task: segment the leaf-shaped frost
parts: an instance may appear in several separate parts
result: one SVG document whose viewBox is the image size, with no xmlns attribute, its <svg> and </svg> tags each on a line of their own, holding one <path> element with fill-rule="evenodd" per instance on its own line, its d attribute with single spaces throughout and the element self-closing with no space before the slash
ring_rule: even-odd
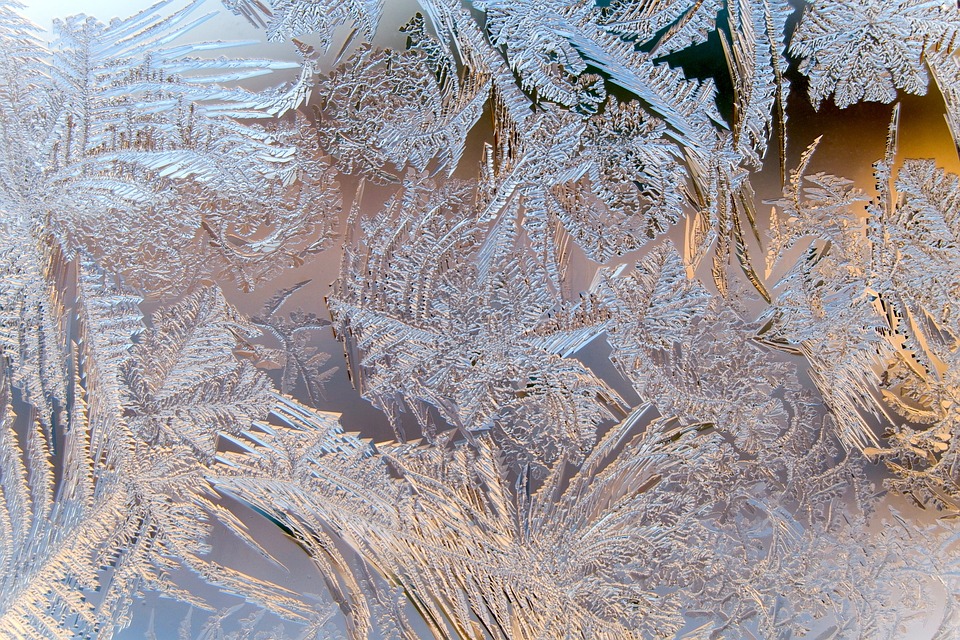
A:
<svg viewBox="0 0 960 640">
<path fill-rule="evenodd" d="M 960 155 L 960 59 L 946 51 L 936 51 L 929 48 L 926 54 L 926 59 L 942 96 L 947 110 L 946 120 Z"/>
<path fill-rule="evenodd" d="M 813 366 L 813 378 L 835 416 L 845 444 L 883 458 L 897 477 L 890 483 L 922 503 L 953 510 L 960 508 L 959 479 L 953 462 L 956 456 L 956 354 L 960 327 L 956 321 L 956 295 L 960 272 L 955 251 L 960 235 L 956 210 L 960 191 L 956 177 L 937 168 L 933 161 L 906 160 L 896 177 L 894 194 L 888 177 L 893 155 L 875 165 L 880 197 L 868 205 L 865 217 L 856 205 L 865 198 L 848 181 L 820 174 L 802 177 L 802 168 L 809 160 L 809 151 L 779 204 L 785 213 L 785 221 L 775 226 L 772 251 L 779 253 L 802 238 L 815 238 L 802 259 L 780 282 L 784 287 L 774 308 L 768 313 L 765 333 L 771 344 L 799 349 Z M 878 418 L 887 430 L 878 434 L 874 425 Z M 814 185 L 801 197 L 802 181 Z"/>
<path fill-rule="evenodd" d="M 809 94 L 812 103 L 817 106 L 832 94 L 837 105 L 842 108 L 861 101 L 893 102 L 896 97 L 896 88 L 922 95 L 926 93 L 928 78 L 923 62 L 924 51 L 930 46 L 950 50 L 955 46 L 960 26 L 960 10 L 954 4 L 921 0 L 816 0 L 806 7 L 790 45 L 791 54 L 802 59 L 800 70 L 810 79 Z"/>
<path fill-rule="evenodd" d="M 781 170 L 786 148 L 786 104 L 789 91 L 788 83 L 784 77 L 787 66 L 783 53 L 787 19 L 791 12 L 788 2 L 775 0 L 737 0 L 729 3 L 731 42 L 722 39 L 733 81 L 735 104 L 732 126 L 736 150 L 754 166 L 760 167 L 769 141 L 779 138 Z"/>
<path fill-rule="evenodd" d="M 117 463 L 126 442 L 122 427 L 116 424 L 117 384 L 114 367 L 125 359 L 130 337 L 140 327 L 135 297 L 116 297 L 108 290 L 89 291 L 84 281 L 75 284 L 83 300 L 90 300 L 92 310 L 79 318 L 79 343 L 70 343 L 64 311 L 54 296 L 43 306 L 56 316 L 56 322 L 33 327 L 31 332 L 52 334 L 40 341 L 48 348 L 57 345 L 65 358 L 69 352 L 69 365 L 41 370 L 44 387 L 49 388 L 57 379 L 71 402 L 64 409 L 24 393 L 20 420 L 13 411 L 8 384 L 9 361 L 5 358 L 2 384 L 6 411 L 0 445 L 4 483 L 4 528 L 16 537 L 5 545 L 0 625 L 26 638 L 71 637 L 107 632 L 124 621 L 125 607 L 114 608 L 108 591 L 102 599 L 91 600 L 91 594 L 102 588 L 99 554 L 112 554 L 111 538 L 121 516 L 124 493 L 115 475 L 103 472 L 104 467 Z M 67 266 L 56 258 L 39 277 L 64 282 Z M 87 330 L 99 331 L 96 345 L 83 338 Z M 99 347 L 103 353 L 96 363 L 91 353 Z M 14 533 L 21 527 L 30 532 L 27 537 Z M 112 439 L 105 438 L 108 431 L 114 431 Z"/>
<path fill-rule="evenodd" d="M 364 46 L 345 63 L 321 80 L 318 95 L 318 134 L 321 146 L 336 158 L 342 171 L 349 173 L 363 172 L 375 180 L 396 179 L 383 168 L 389 163 L 401 170 L 408 165 L 422 172 L 435 157 L 438 168 L 453 172 L 463 152 L 467 133 L 479 118 L 487 98 L 488 80 L 471 72 L 458 81 L 447 74 L 437 75 L 436 61 L 417 49 L 399 53 Z M 364 87 L 358 95 L 357 87 Z"/>
<path fill-rule="evenodd" d="M 317 36 L 325 50 L 333 44 L 333 36 L 338 28 L 351 24 L 353 29 L 362 33 L 367 40 L 374 38 L 383 9 L 384 0 L 348 0 L 344 2 L 332 2 L 328 0 L 221 0 L 224 6 L 236 14 L 247 18 L 253 25 L 261 28 L 265 27 L 269 40 L 281 40 L 307 34 Z"/>
<path fill-rule="evenodd" d="M 660 32 L 664 33 L 657 41 L 655 51 L 659 54 L 667 54 L 705 41 L 709 33 L 715 30 L 717 13 L 725 4 L 724 0 L 641 0 L 637 2 L 615 0 L 605 8 L 600 24 L 612 33 L 636 39 L 641 42 L 653 40 Z"/>
<path fill-rule="evenodd" d="M 26 29 L 13 26 L 3 35 L 5 52 L 21 51 L 5 62 L 21 64 L 21 77 L 6 96 L 12 99 L 32 88 L 23 105 L 6 104 L 3 174 L 6 198 L 45 220 L 67 255 L 78 249 L 94 252 L 103 264 L 155 296 L 178 292 L 195 280 L 224 271 L 249 289 L 262 276 L 316 252 L 332 232 L 339 203 L 332 178 L 313 149 L 297 144 L 298 127 L 286 125 L 267 128 L 250 123 L 297 105 L 296 99 L 281 91 L 252 92 L 220 85 L 295 65 L 259 60 L 208 60 L 193 56 L 199 51 L 225 45 L 170 45 L 206 18 L 190 21 L 199 4 L 194 2 L 164 18 L 150 10 L 107 25 L 81 15 L 56 24 L 60 38 L 51 54 L 35 52 Z M 309 207 L 313 213 L 304 217 L 299 207 Z"/>
<path fill-rule="evenodd" d="M 300 76 L 293 85 L 258 93 L 231 86 L 290 63 L 198 58 L 221 44 L 184 45 L 200 2 L 161 18 L 165 3 L 110 25 L 80 16 L 57 24 L 60 40 L 49 53 L 10 4 L 0 0 L 0 542 L 0 629 L 17 637 L 110 637 L 129 624 L 139 598 L 151 591 L 206 609 L 227 592 L 249 601 L 215 611 L 202 625 L 201 638 L 285 637 L 283 630 L 261 631 L 268 611 L 302 626 L 302 637 L 343 636 L 397 638 L 906 637 L 922 613 L 938 637 L 951 638 L 960 616 L 956 527 L 884 508 L 858 450 L 888 466 L 887 484 L 924 505 L 960 512 L 960 372 L 958 179 L 929 161 L 906 161 L 895 174 L 895 135 L 876 171 L 879 197 L 873 202 L 842 177 L 807 173 L 812 147 L 777 201 L 769 238 L 761 238 L 750 177 L 774 142 L 785 157 L 784 43 L 791 5 L 785 0 L 641 0 L 629 3 L 420 0 L 422 11 L 403 27 L 408 51 L 381 51 L 353 39 L 375 37 L 383 0 L 223 0 L 275 39 L 308 33 L 326 49 L 343 35 L 346 63 L 319 77 L 320 55 L 300 41 Z M 815 102 L 887 98 L 897 88 L 922 93 L 927 63 L 941 88 L 954 134 L 957 14 L 950 3 L 817 0 L 809 2 L 793 42 Z M 285 280 L 248 322 L 210 280 L 229 279 L 246 291 L 288 266 L 301 266 L 329 243 L 340 214 L 340 172 L 359 176 L 339 278 L 328 301 L 333 322 L 283 306 L 307 284 Z M 302 391 L 316 405 L 328 370 L 312 336 L 331 323 L 344 345 L 353 384 L 390 418 L 400 442 L 374 445 L 342 430 L 336 415 L 313 410 L 282 393 Z M 212 559 L 212 545 L 235 539 L 272 561 L 246 524 L 264 514 L 309 555 L 336 607 Z M 710 78 L 693 79 L 701 54 L 719 41 L 734 90 L 727 122 Z M 467 136 L 487 139 L 477 182 L 459 181 Z M 140 299 L 173 296 L 144 325 Z M 688 214 L 683 256 L 665 239 Z M 737 298 L 747 281 L 770 306 L 754 321 L 760 299 Z M 750 252 L 769 249 L 765 278 L 755 273 Z M 696 278 L 708 256 L 718 297 Z M 797 378 L 800 357 L 811 368 L 805 390 Z M 277 369 L 279 395 L 259 369 Z M 189 614 L 179 628 L 184 639 L 196 631 Z M 379 197 L 381 213 L 363 213 Z"/>
<path fill-rule="evenodd" d="M 391 415 L 395 428 L 400 428 L 399 412 L 410 408 L 428 436 L 436 429 L 425 407 L 432 406 L 449 425 L 472 430 L 497 430 L 517 445 L 513 453 L 527 455 L 539 464 L 566 451 L 582 450 L 594 437 L 587 427 L 610 416 L 608 404 L 617 405 L 619 397 L 578 362 L 554 356 L 530 345 L 525 334 L 557 300 L 550 293 L 546 272 L 523 245 L 515 199 L 507 204 L 495 220 L 479 225 L 467 206 L 468 186 L 447 182 L 441 188 L 424 179 L 406 184 L 403 192 L 388 203 L 386 211 L 365 224 L 364 239 L 348 248 L 337 287 L 329 302 L 338 334 L 344 338 L 354 381 L 363 394 Z M 558 431 L 536 433 L 537 415 L 555 415 Z"/>
<path fill-rule="evenodd" d="M 735 107 L 731 124 L 735 134 L 737 150 L 751 163 L 758 167 L 765 152 L 768 140 L 773 137 L 775 119 L 781 129 L 785 126 L 785 110 L 788 84 L 784 77 L 786 62 L 783 57 L 787 15 L 793 10 L 786 0 L 642 0 L 638 2 L 614 2 L 601 10 L 597 23 L 612 35 L 616 35 L 628 42 L 652 43 L 652 55 L 667 55 L 706 42 L 710 33 L 716 31 L 723 46 L 734 90 Z M 718 14 L 723 9 L 729 31 L 717 26 Z M 781 143 L 781 163 L 785 143 L 783 130 L 777 133 Z"/>
<path fill-rule="evenodd" d="M 673 415 L 688 423 L 715 423 L 720 430 L 730 432 L 745 449 L 754 453 L 784 430 L 781 402 L 769 399 L 778 387 L 792 388 L 797 383 L 787 366 L 766 360 L 762 348 L 754 342 L 751 327 L 737 318 L 721 301 L 712 298 L 698 282 L 688 280 L 684 266 L 677 252 L 668 245 L 658 245 L 639 263 L 600 270 L 587 297 L 537 328 L 543 348 L 571 353 L 603 333 L 612 349 L 610 358 L 643 401 L 652 403 L 665 415 Z"/>
<path fill-rule="evenodd" d="M 674 224 L 683 211 L 686 173 L 680 162 L 680 148 L 665 137 L 666 126 L 642 110 L 637 102 L 622 104 L 610 97 L 601 113 L 589 119 L 581 138 L 581 147 L 569 162 L 569 167 L 557 172 L 556 183 L 550 190 L 561 223 L 592 259 L 603 263 L 613 256 L 639 247 Z"/>
<path fill-rule="evenodd" d="M 270 424 L 258 424 L 235 440 L 245 451 L 222 454 L 215 482 L 219 488 L 272 515 L 297 536 L 340 593 L 355 618 L 350 637 L 364 637 L 362 618 L 374 601 L 390 601 L 399 584 L 432 636 L 644 638 L 665 631 L 675 633 L 693 619 L 702 630 L 719 633 L 731 624 L 769 638 L 804 632 L 818 617 L 869 636 L 871 630 L 896 628 L 898 615 L 923 609 L 929 575 L 956 582 L 933 561 L 911 561 L 909 553 L 871 553 L 854 535 L 867 524 L 862 512 L 833 513 L 840 503 L 858 500 L 866 488 L 856 462 L 831 460 L 837 454 L 828 434 L 810 425 L 816 414 L 802 399 L 794 398 L 789 430 L 749 462 L 703 425 L 680 426 L 641 407 L 612 428 L 579 465 L 556 464 L 538 484 L 527 476 L 508 482 L 496 445 L 486 435 L 458 443 L 445 434 L 436 445 L 367 445 L 341 430 L 334 415 L 312 412 L 286 399 L 279 399 Z M 941 532 L 916 540 L 888 524 L 882 542 L 884 551 L 913 549 L 925 555 L 955 543 Z M 402 637 L 418 633 L 402 613 L 377 630 Z M 368 568 L 356 566 L 343 553 L 344 546 L 361 557 Z M 923 594 L 904 602 L 901 589 Z"/>
<path fill-rule="evenodd" d="M 201 458 L 213 458 L 218 431 L 233 432 L 257 418 L 270 397 L 269 380 L 248 363 L 237 361 L 232 352 L 237 342 L 236 334 L 244 335 L 246 329 L 217 289 L 200 290 L 182 302 L 153 316 L 151 329 L 146 332 L 136 346 L 125 377 L 130 396 L 126 409 L 130 426 L 142 439 L 159 443 L 173 442 L 190 444 Z"/>
<path fill-rule="evenodd" d="M 340 368 L 336 366 L 324 368 L 331 355 L 320 351 L 310 343 L 317 331 L 329 326 L 331 321 L 319 318 L 315 313 L 308 313 L 298 309 L 287 316 L 282 316 L 277 313 L 291 296 L 311 281 L 304 281 L 278 292 L 265 303 L 259 314 L 251 318 L 251 323 L 280 344 L 279 349 L 251 343 L 247 343 L 249 354 L 256 358 L 256 367 L 264 369 L 281 369 L 280 380 L 281 393 L 291 393 L 300 381 L 304 385 L 309 403 L 315 407 L 324 398 L 324 385 Z"/>
<path fill-rule="evenodd" d="M 0 624 L 9 632 L 23 638 L 68 638 L 94 633 L 99 621 L 94 608 L 82 591 L 96 587 L 90 554 L 105 533 L 99 520 L 108 514 L 96 513 L 108 505 L 104 502 L 90 503 L 85 495 L 70 495 L 70 489 L 79 489 L 82 484 L 92 485 L 89 459 L 83 459 L 85 433 L 80 429 L 62 445 L 73 463 L 65 468 L 60 485 L 66 488 L 57 509 L 53 508 L 57 493 L 52 465 L 50 444 L 37 423 L 27 424 L 25 431 L 14 427 L 17 418 L 10 405 L 10 391 L 5 374 L 2 379 L 3 421 L 0 437 L 0 483 L 2 498 L 0 505 L 0 564 L 3 570 L 0 582 Z M 19 442 L 18 432 L 26 431 L 25 442 Z"/>
<path fill-rule="evenodd" d="M 275 496 L 286 495 L 287 510 L 281 516 L 301 532 L 326 521 L 378 571 L 402 584 L 425 616 L 428 627 L 435 636 L 488 634 L 496 638 L 512 637 L 514 633 L 554 636 L 642 637 L 644 630 L 680 627 L 676 611 L 668 608 L 671 598 L 657 597 L 625 558 L 630 549 L 644 548 L 651 559 L 684 537 L 687 508 L 671 497 L 666 488 L 692 472 L 681 464 L 682 459 L 696 460 L 695 450 L 709 451 L 711 442 L 698 442 L 693 432 L 656 422 L 640 437 L 630 433 L 645 414 L 640 410 L 611 433 L 564 489 L 562 466 L 547 477 L 541 491 L 516 495 L 504 478 L 495 450 L 484 436 L 471 445 L 423 449 L 407 446 L 388 447 L 369 457 L 335 431 L 256 433 L 246 442 L 259 468 L 260 478 L 222 475 L 217 484 L 254 505 L 272 505 Z M 282 456 L 295 439 L 316 443 L 292 459 Z M 246 456 L 232 455 L 227 459 L 238 473 L 249 463 Z M 665 533 L 655 523 L 664 517 L 678 523 Z M 615 459 L 615 453 L 626 444 L 631 453 Z M 596 587 L 607 584 L 602 597 Z"/>
<path fill-rule="evenodd" d="M 487 27 L 491 44 L 505 51 L 510 66 L 519 77 L 523 90 L 534 94 L 536 100 L 544 99 L 569 107 L 576 107 L 590 112 L 603 99 L 605 92 L 600 79 L 596 76 L 582 75 L 587 68 L 587 63 L 567 35 L 576 32 L 578 22 L 586 18 L 591 8 L 590 3 L 537 2 L 520 11 L 515 3 L 485 0 L 477 5 L 485 10 Z"/>
</svg>

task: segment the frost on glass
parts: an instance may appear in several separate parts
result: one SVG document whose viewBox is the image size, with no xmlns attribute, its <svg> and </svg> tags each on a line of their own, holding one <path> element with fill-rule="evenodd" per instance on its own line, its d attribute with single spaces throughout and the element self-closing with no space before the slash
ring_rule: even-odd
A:
<svg viewBox="0 0 960 640">
<path fill-rule="evenodd" d="M 817 0 L 805 11 L 790 46 L 792 54 L 803 59 L 801 70 L 810 78 L 809 95 L 815 106 L 832 94 L 837 105 L 844 107 L 862 100 L 888 102 L 896 100 L 898 88 L 910 93 L 925 94 L 928 83 L 928 75 L 924 57 L 942 49 L 953 51 L 960 26 L 956 7 L 948 2 L 925 2 L 916 0 L 827 2 Z"/>
<path fill-rule="evenodd" d="M 585 452 L 593 442 L 595 426 L 626 406 L 617 393 L 576 360 L 562 358 L 539 347 L 529 339 L 540 318 L 560 301 L 549 272 L 518 230 L 519 200 L 513 196 L 486 222 L 478 222 L 470 204 L 471 185 L 451 181 L 440 187 L 433 181 L 411 175 L 411 180 L 387 205 L 386 211 L 361 226 L 363 235 L 359 242 L 346 245 L 340 280 L 328 302 L 338 331 L 349 347 L 347 358 L 357 388 L 388 414 L 399 438 L 405 438 L 399 412 L 411 412 L 422 434 L 432 440 L 443 423 L 469 431 L 499 431 L 512 454 L 539 465 L 553 461 L 560 452 Z"/>
<path fill-rule="evenodd" d="M 51 34 L 29 24 L 26 7 L 0 0 L 0 635 L 13 638 L 949 638 L 960 627 L 960 10 L 950 1 L 617 0 L 594 2 L 224 0 L 222 4 L 166 1 L 126 18 L 103 21 L 82 14 L 54 21 Z M 240 56 L 230 43 L 204 40 L 219 23 L 243 27 L 277 58 Z"/>
</svg>

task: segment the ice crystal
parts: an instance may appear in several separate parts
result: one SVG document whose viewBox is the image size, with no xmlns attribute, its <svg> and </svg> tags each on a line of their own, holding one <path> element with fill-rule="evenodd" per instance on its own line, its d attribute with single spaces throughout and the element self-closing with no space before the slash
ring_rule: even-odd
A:
<svg viewBox="0 0 960 640">
<path fill-rule="evenodd" d="M 919 1 L 651 0 L 603 2 L 420 0 L 397 15 L 380 0 L 223 0 L 294 62 L 226 57 L 227 43 L 192 43 L 203 1 L 163 2 L 131 17 L 104 22 L 83 15 L 57 20 L 48 45 L 14 2 L 0 0 L 0 619 L 0 634 L 16 638 L 109 637 L 122 634 L 214 638 L 631 638 L 950 637 L 960 622 L 957 516 L 960 512 L 960 184 L 953 158 L 902 158 L 900 107 L 895 105 L 872 187 L 822 167 L 823 135 L 799 155 L 792 145 L 821 133 L 812 114 L 830 96 L 839 108 L 938 89 L 922 104 L 946 111 L 942 135 L 960 147 L 958 12 L 953 3 Z M 282 75 L 289 81 L 257 91 L 253 78 Z M 394 30 L 400 47 L 384 49 L 384 29 Z M 773 205 L 769 223 L 756 214 L 762 200 Z M 790 99 L 805 86 L 813 106 Z"/>
<path fill-rule="evenodd" d="M 409 165 L 419 170 L 424 170 L 433 158 L 452 171 L 462 155 L 467 133 L 479 117 L 486 99 L 486 82 L 483 77 L 472 74 L 461 81 L 432 64 L 428 56 L 418 51 L 397 52 L 364 48 L 320 83 L 317 135 L 323 148 L 338 160 L 341 168 L 345 173 L 364 172 L 372 177 L 390 180 L 398 179 L 383 168 L 388 163 L 399 169 Z M 362 95 L 357 95 L 357 87 L 363 87 Z"/>
<path fill-rule="evenodd" d="M 896 100 L 896 88 L 912 93 L 925 94 L 929 79 L 924 64 L 925 51 L 931 48 L 953 50 L 960 26 L 960 9 L 951 3 L 914 0 L 899 0 L 892 2 L 861 0 L 842 2 L 834 0 L 817 0 L 807 6 L 790 46 L 792 54 L 803 59 L 801 71 L 810 78 L 809 96 L 816 106 L 832 94 L 837 105 L 843 108 L 862 100 L 889 102 Z"/>
<path fill-rule="evenodd" d="M 284 393 L 291 393 L 299 382 L 305 386 L 308 400 L 316 407 L 324 397 L 324 385 L 337 371 L 338 367 L 323 368 L 332 355 L 318 350 L 310 341 L 318 331 L 330 325 L 330 321 L 299 309 L 284 317 L 277 313 L 293 294 L 310 282 L 305 281 L 279 291 L 266 302 L 260 313 L 251 318 L 251 323 L 265 334 L 274 338 L 280 345 L 279 349 L 251 343 L 247 355 L 254 357 L 257 366 L 266 369 L 281 369 L 280 391 Z"/>
<path fill-rule="evenodd" d="M 424 434 L 432 437 L 438 426 L 427 407 L 432 407 L 446 424 L 472 430 L 497 430 L 516 443 L 518 454 L 533 454 L 534 460 L 553 459 L 561 452 L 585 449 L 593 442 L 593 426 L 611 415 L 607 404 L 618 405 L 619 396 L 578 362 L 557 357 L 529 343 L 525 336 L 540 316 L 557 302 L 556 293 L 550 294 L 549 275 L 523 243 L 515 198 L 487 224 L 471 223 L 474 216 L 469 203 L 469 185 L 448 182 L 441 188 L 431 181 L 413 175 L 401 194 L 390 201 L 382 214 L 365 225 L 363 241 L 346 249 L 340 284 L 329 301 L 339 334 L 345 337 L 353 378 L 362 392 L 388 413 L 399 436 L 403 434 L 399 412 L 411 411 Z M 537 424 L 537 416 L 553 415 L 557 426 L 549 430 Z"/>
<path fill-rule="evenodd" d="M 35 204 L 38 215 L 49 216 L 49 228 L 70 252 L 78 246 L 97 254 L 102 264 L 123 274 L 132 283 L 154 294 L 180 290 L 193 281 L 223 272 L 248 287 L 287 261 L 300 259 L 330 235 L 328 216 L 299 214 L 301 207 L 318 213 L 338 207 L 338 195 L 310 152 L 294 153 L 296 132 L 281 126 L 272 130 L 237 120 L 267 116 L 289 106 L 286 93 L 256 94 L 214 83 L 239 80 L 289 65 L 258 60 L 214 61 L 193 57 L 199 46 L 165 46 L 191 25 L 187 21 L 197 2 L 164 19 L 148 12 L 108 25 L 80 16 L 55 24 L 60 36 L 50 62 L 39 52 L 33 64 L 19 68 L 15 86 L 33 87 L 22 104 L 8 100 L 10 152 L 8 191 Z M 17 50 L 20 34 L 10 30 L 4 35 L 7 49 Z M 310 179 L 296 181 L 308 170 Z"/>
<path fill-rule="evenodd" d="M 786 278 L 791 284 L 771 311 L 770 336 L 797 346 L 814 365 L 815 381 L 840 418 L 843 437 L 869 454 L 883 458 L 897 476 L 889 482 L 921 502 L 956 510 L 960 505 L 954 459 L 955 454 L 956 337 L 960 331 L 956 320 L 958 178 L 938 168 L 932 160 L 907 160 L 892 180 L 895 120 L 887 157 L 875 164 L 879 197 L 866 203 L 866 218 L 858 212 L 856 204 L 867 199 L 846 181 L 829 175 L 803 176 L 803 166 L 795 172 L 786 198 L 779 202 L 789 217 L 787 228 L 778 228 L 774 248 L 813 236 L 819 239 Z M 875 433 L 864 413 L 882 414 L 888 423 L 885 433 Z M 802 197 L 801 187 L 803 181 L 814 184 Z M 827 336 L 822 327 L 833 327 Z"/>
<path fill-rule="evenodd" d="M 383 9 L 384 0 L 349 0 L 345 2 L 327 2 L 323 0 L 231 0 L 224 0 L 223 5 L 236 14 L 243 16 L 256 26 L 265 28 L 269 38 L 275 40 L 310 34 L 318 36 L 326 49 L 330 46 L 336 29 L 350 23 L 367 38 L 372 39 L 377 30 L 377 26 Z"/>
</svg>

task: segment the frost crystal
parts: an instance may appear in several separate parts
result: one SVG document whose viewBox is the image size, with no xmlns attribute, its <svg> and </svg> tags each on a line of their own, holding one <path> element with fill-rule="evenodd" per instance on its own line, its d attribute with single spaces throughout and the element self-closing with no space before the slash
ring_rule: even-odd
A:
<svg viewBox="0 0 960 640">
<path fill-rule="evenodd" d="M 960 624 L 960 181 L 954 148 L 960 149 L 960 13 L 955 3 L 912 0 L 649 0 L 598 2 L 420 0 L 403 7 L 378 0 L 222 0 L 292 62 L 231 57 L 228 42 L 196 42 L 204 0 L 164 1 L 131 17 L 104 22 L 82 15 L 56 20 L 49 44 L 15 1 L 0 0 L 0 633 L 13 638 L 173 637 L 190 638 L 949 638 Z M 899 149 L 923 111 L 942 111 L 946 122 L 923 121 L 933 158 L 905 158 Z M 925 92 L 864 125 L 845 107 Z M 842 128 L 857 129 L 856 153 L 829 158 Z"/>
<path fill-rule="evenodd" d="M 923 95 L 927 91 L 928 78 L 923 59 L 928 49 L 953 51 L 960 31 L 960 8 L 949 3 L 917 0 L 898 0 L 889 2 L 874 0 L 854 0 L 846 3 L 833 0 L 816 0 L 805 8 L 804 14 L 791 43 L 791 54 L 803 59 L 800 70 L 810 78 L 809 95 L 815 106 L 833 93 L 837 106 L 845 107 L 862 100 L 888 102 L 896 100 L 896 88 Z"/>
</svg>

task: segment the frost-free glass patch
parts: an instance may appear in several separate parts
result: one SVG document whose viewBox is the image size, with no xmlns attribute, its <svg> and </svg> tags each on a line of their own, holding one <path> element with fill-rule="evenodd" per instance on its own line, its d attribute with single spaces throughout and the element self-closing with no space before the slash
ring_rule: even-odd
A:
<svg viewBox="0 0 960 640">
<path fill-rule="evenodd" d="M 143 9 L 93 4 L 30 6 L 0 3 L 0 638 L 689 638 L 951 638 L 960 632 L 960 82 L 960 8 L 951 0 L 634 0 L 591 1 L 171 0 Z"/>
</svg>

